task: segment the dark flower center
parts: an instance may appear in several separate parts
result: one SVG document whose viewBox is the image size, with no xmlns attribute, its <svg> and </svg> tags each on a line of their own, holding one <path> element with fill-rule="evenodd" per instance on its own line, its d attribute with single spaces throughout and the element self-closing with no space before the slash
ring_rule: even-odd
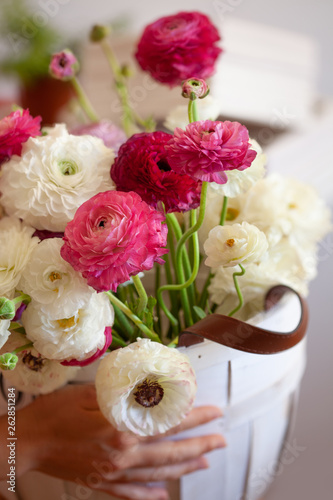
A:
<svg viewBox="0 0 333 500">
<path fill-rule="evenodd" d="M 168 160 L 162 159 L 157 162 L 157 165 L 160 171 L 162 171 L 166 172 L 171 171 L 171 169 L 167 161 Z"/>
<path fill-rule="evenodd" d="M 44 363 L 45 359 L 41 357 L 36 357 L 31 354 L 31 352 L 26 352 L 23 356 L 22 360 L 23 362 L 30 370 L 38 372 L 42 370 Z"/>
<path fill-rule="evenodd" d="M 158 405 L 163 398 L 164 394 L 164 390 L 155 380 L 151 380 L 145 379 L 143 382 L 136 386 L 135 391 L 133 394 L 136 402 L 142 406 L 147 408 L 152 407 Z"/>
<path fill-rule="evenodd" d="M 66 66 L 66 59 L 65 57 L 61 57 L 59 60 L 59 66 L 63 68 L 67 67 Z"/>
</svg>

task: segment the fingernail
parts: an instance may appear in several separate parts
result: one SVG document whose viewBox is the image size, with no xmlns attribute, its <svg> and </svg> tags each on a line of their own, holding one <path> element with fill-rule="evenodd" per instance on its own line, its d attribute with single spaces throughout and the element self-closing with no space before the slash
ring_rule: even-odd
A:
<svg viewBox="0 0 333 500">
<path fill-rule="evenodd" d="M 209 464 L 208 460 L 204 457 L 200 457 L 198 460 L 198 468 L 201 469 L 207 469 L 209 468 Z"/>
<path fill-rule="evenodd" d="M 223 436 L 219 436 L 217 439 L 217 443 L 216 448 L 222 448 L 226 446 L 227 444 Z"/>
</svg>

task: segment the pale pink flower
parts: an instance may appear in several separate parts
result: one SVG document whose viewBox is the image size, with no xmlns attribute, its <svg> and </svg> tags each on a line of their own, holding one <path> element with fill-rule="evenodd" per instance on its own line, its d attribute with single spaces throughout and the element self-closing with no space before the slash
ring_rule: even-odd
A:
<svg viewBox="0 0 333 500">
<path fill-rule="evenodd" d="M 89 285 L 98 291 L 116 290 L 119 284 L 128 281 L 130 277 L 153 267 L 154 262 L 165 263 L 160 257 L 166 252 L 167 225 L 163 224 L 165 217 L 162 213 L 154 209 L 144 202 L 139 195 L 133 192 L 107 191 L 96 195 L 79 207 L 72 221 L 68 223 L 65 231 L 64 244 L 61 250 L 61 256 L 86 278 Z"/>
<path fill-rule="evenodd" d="M 249 135 L 246 127 L 237 122 L 204 120 L 192 123 L 187 126 L 185 130 L 176 127 L 173 138 L 165 148 L 167 151 L 167 159 L 172 169 L 179 173 L 188 175 L 195 179 L 222 184 L 228 181 L 225 171 L 237 169 L 238 170 L 243 170 L 249 167 L 256 156 L 256 152 L 250 148 Z"/>
<path fill-rule="evenodd" d="M 76 127 L 70 131 L 71 134 L 80 136 L 81 135 L 91 135 L 102 139 L 106 147 L 113 149 L 115 153 L 117 152 L 120 147 L 127 139 L 125 132 L 119 128 L 111 122 L 107 120 L 101 120 L 100 122 L 83 125 Z"/>
</svg>

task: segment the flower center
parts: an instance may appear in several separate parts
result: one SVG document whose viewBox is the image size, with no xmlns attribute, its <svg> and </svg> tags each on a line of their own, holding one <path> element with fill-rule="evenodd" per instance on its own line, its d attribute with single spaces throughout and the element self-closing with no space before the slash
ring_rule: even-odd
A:
<svg viewBox="0 0 333 500">
<path fill-rule="evenodd" d="M 156 163 L 160 171 L 162 171 L 166 172 L 171 171 L 171 168 L 166 160 L 162 159 Z"/>
<path fill-rule="evenodd" d="M 164 392 L 163 388 L 154 380 L 145 379 L 143 382 L 136 386 L 135 391 L 133 394 L 136 402 L 142 406 L 147 408 L 152 407 L 158 405 L 163 398 Z"/>
<path fill-rule="evenodd" d="M 60 273 L 55 271 L 54 271 L 50 273 L 48 279 L 52 282 L 57 281 L 55 280 L 60 280 L 62 277 Z"/>
<path fill-rule="evenodd" d="M 41 357 L 36 357 L 31 354 L 31 352 L 26 352 L 22 358 L 22 362 L 31 370 L 37 372 L 41 371 L 44 365 L 45 360 Z"/>
<path fill-rule="evenodd" d="M 73 327 L 75 324 L 75 316 L 73 316 L 69 318 L 65 318 L 57 320 L 56 320 L 58 324 L 61 328 L 66 329 Z"/>
<path fill-rule="evenodd" d="M 297 207 L 298 206 L 294 203 L 289 203 L 288 208 L 291 209 L 296 209 Z"/>
<path fill-rule="evenodd" d="M 239 211 L 237 209 L 229 207 L 227 210 L 226 219 L 227 221 L 231 221 L 235 219 L 236 219 L 239 214 Z"/>
<path fill-rule="evenodd" d="M 78 166 L 74 160 L 60 160 L 58 163 L 60 170 L 63 175 L 75 175 L 79 170 Z"/>
<path fill-rule="evenodd" d="M 60 67 L 65 68 L 66 66 L 66 62 L 67 62 L 65 57 L 62 57 L 60 58 L 58 63 Z"/>
<path fill-rule="evenodd" d="M 235 243 L 235 241 L 232 237 L 230 240 L 229 238 L 226 242 L 226 245 L 231 248 Z"/>
</svg>

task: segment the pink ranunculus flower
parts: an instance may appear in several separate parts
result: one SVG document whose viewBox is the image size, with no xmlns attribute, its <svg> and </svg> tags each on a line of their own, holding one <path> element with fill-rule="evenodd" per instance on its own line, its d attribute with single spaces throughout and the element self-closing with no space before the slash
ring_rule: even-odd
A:
<svg viewBox="0 0 333 500">
<path fill-rule="evenodd" d="M 111 344 L 112 342 L 112 328 L 110 327 L 106 327 L 104 332 L 105 338 L 105 343 L 103 348 L 101 349 L 97 349 L 97 350 L 93 355 L 88 358 L 81 361 L 80 361 L 76 359 L 72 359 L 69 361 L 63 361 L 60 363 L 64 366 L 79 366 L 81 367 L 89 365 L 98 359 L 103 356 Z"/>
<path fill-rule="evenodd" d="M 53 54 L 51 60 L 49 67 L 49 72 L 51 76 L 57 79 L 65 81 L 71 79 L 75 76 L 79 69 L 79 64 L 77 59 L 73 53 L 68 48 L 58 53 Z"/>
<path fill-rule="evenodd" d="M 172 170 L 167 161 L 165 146 L 171 139 L 173 135 L 160 131 L 136 134 L 129 138 L 121 147 L 111 169 L 111 177 L 120 191 L 133 191 L 139 194 L 146 203 L 155 208 L 159 202 L 163 202 L 166 212 L 182 212 L 197 208 L 200 204 L 201 182 L 186 175 L 179 174 Z"/>
<path fill-rule="evenodd" d="M 121 145 L 125 142 L 127 138 L 125 132 L 119 128 L 111 122 L 107 120 L 102 120 L 97 123 L 93 123 L 76 127 L 70 131 L 71 134 L 79 136 L 84 135 L 91 135 L 102 139 L 106 147 L 113 149 L 116 154 Z"/>
<path fill-rule="evenodd" d="M 228 179 L 224 171 L 233 170 L 243 170 L 249 167 L 256 156 L 256 152 L 250 148 L 248 129 L 238 122 L 205 120 L 192 123 L 187 126 L 185 130 L 176 127 L 173 138 L 165 147 L 167 151 L 167 159 L 172 169 L 176 172 L 189 175 L 195 179 L 222 184 L 226 183 Z"/>
<path fill-rule="evenodd" d="M 221 50 L 215 43 L 220 40 L 219 32 L 207 16 L 198 12 L 181 12 L 175 15 L 163 17 L 154 22 L 146 27 L 139 42 L 136 54 L 136 58 L 142 69 L 149 72 L 154 79 L 172 87 L 191 77 L 206 78 L 213 74 L 216 60 Z"/>
<path fill-rule="evenodd" d="M 40 136 L 41 118 L 40 116 L 33 118 L 30 114 L 28 109 L 26 110 L 16 110 L 6 117 L 0 120 L 0 167 L 8 158 L 9 160 L 13 154 L 21 155 L 22 147 L 23 143 L 27 141 L 31 137 Z"/>
<path fill-rule="evenodd" d="M 144 202 L 139 195 L 133 192 L 107 191 L 96 195 L 86 202 L 82 204 L 76 212 L 73 220 L 67 224 L 65 231 L 64 244 L 61 250 L 61 256 L 86 278 L 89 285 L 98 291 L 116 290 L 118 285 L 127 281 L 130 277 L 153 267 L 154 262 L 165 263 L 160 257 L 166 252 L 167 225 L 161 223 L 165 221 L 165 215 L 154 209 Z"/>
</svg>

